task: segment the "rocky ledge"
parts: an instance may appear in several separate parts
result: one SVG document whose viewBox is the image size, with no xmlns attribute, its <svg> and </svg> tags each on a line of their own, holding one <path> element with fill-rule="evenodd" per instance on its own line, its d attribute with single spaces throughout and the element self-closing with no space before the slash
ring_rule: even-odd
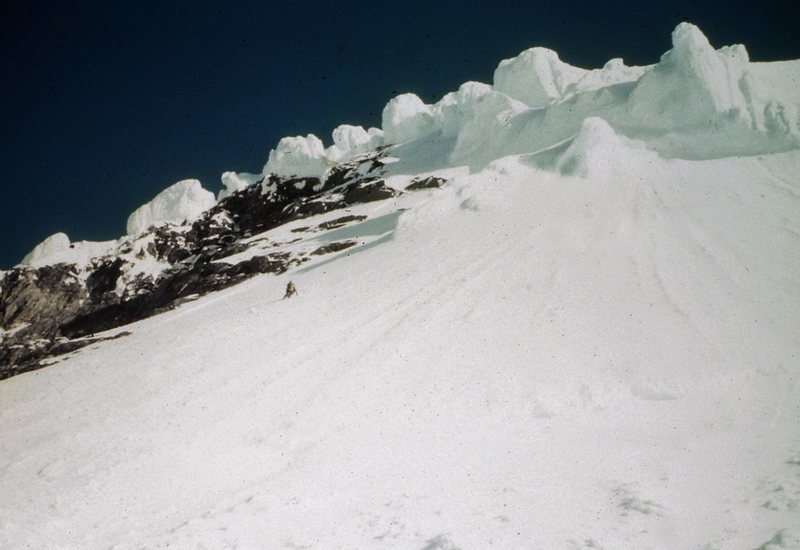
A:
<svg viewBox="0 0 800 550">
<path fill-rule="evenodd" d="M 54 357 L 104 339 L 125 336 L 126 331 L 100 337 L 94 335 L 168 310 L 185 301 L 231 286 L 262 273 L 280 274 L 315 257 L 340 251 L 354 245 L 352 241 L 332 242 L 306 253 L 266 252 L 258 235 L 287 223 L 362 203 L 389 199 L 400 192 L 386 185 L 382 149 L 374 153 L 332 168 L 324 180 L 316 178 L 282 178 L 272 175 L 223 199 L 191 224 L 151 227 L 146 233 L 121 239 L 112 254 L 90 259 L 86 265 L 62 263 L 40 267 L 18 266 L 0 276 L 0 379 L 42 367 L 55 361 Z M 365 217 L 348 215 L 319 224 L 315 229 L 323 231 L 362 221 Z M 438 178 L 413 181 L 408 190 L 438 187 L 445 181 Z"/>
</svg>

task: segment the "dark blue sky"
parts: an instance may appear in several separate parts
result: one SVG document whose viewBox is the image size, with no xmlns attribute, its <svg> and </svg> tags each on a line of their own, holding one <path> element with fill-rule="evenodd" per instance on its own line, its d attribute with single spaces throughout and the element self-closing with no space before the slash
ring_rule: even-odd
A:
<svg viewBox="0 0 800 550">
<path fill-rule="evenodd" d="M 199 178 L 208 189 L 219 189 L 219 175 L 223 170 L 260 171 L 270 148 L 283 136 L 313 132 L 328 142 L 331 130 L 340 123 L 379 126 L 382 107 L 391 96 L 410 90 L 431 102 L 468 79 L 489 82 L 497 62 L 533 45 L 553 47 L 566 62 L 593 68 L 616 56 L 637 64 L 655 62 L 669 47 L 669 31 L 683 19 L 699 24 L 715 46 L 744 42 L 754 60 L 800 58 L 797 30 L 798 11 L 770 2 L 557 2 L 433 2 L 429 1 L 257 2 L 230 0 L 223 2 L 117 2 L 12 0 L 0 12 L 0 135 L 3 143 L 0 170 L 0 268 L 15 264 L 36 242 L 57 231 L 65 231 L 73 240 L 114 238 L 123 234 L 127 215 L 171 183 L 189 177 Z"/>
</svg>

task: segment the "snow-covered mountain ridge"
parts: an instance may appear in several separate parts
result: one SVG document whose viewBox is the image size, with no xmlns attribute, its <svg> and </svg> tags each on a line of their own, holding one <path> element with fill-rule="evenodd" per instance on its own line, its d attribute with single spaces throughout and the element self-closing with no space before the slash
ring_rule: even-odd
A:
<svg viewBox="0 0 800 550">
<path fill-rule="evenodd" d="M 621 140 L 637 138 L 643 147 L 668 157 L 709 158 L 743 153 L 752 154 L 790 149 L 800 145 L 797 92 L 789 84 L 800 74 L 799 65 L 774 67 L 769 64 L 752 65 L 742 45 L 714 50 L 696 26 L 681 23 L 673 33 L 673 48 L 651 67 L 626 67 L 620 59 L 612 60 L 601 69 L 590 71 L 566 65 L 554 51 L 535 47 L 498 64 L 494 86 L 471 82 L 431 106 L 409 93 L 390 100 L 383 113 L 383 130 L 342 125 L 333 132 L 333 145 L 327 148 L 316 136 L 284 138 L 271 153 L 261 175 L 225 172 L 219 200 L 252 187 L 247 196 L 256 201 L 262 196 L 252 191 L 258 183 L 263 194 L 273 194 L 271 212 L 256 212 L 271 220 L 269 224 L 232 223 L 228 213 L 196 179 L 178 182 L 135 211 L 128 220 L 128 236 L 109 243 L 72 243 L 63 232 L 49 237 L 22 260 L 25 265 L 5 275 L 0 292 L 0 329 L 6 335 L 0 343 L 0 374 L 7 375 L 37 367 L 40 359 L 75 347 L 86 341 L 64 341 L 146 316 L 174 304 L 177 299 L 193 292 L 155 291 L 169 284 L 176 285 L 175 269 L 207 281 L 210 271 L 187 270 L 185 260 L 196 256 L 201 247 L 216 246 L 214 253 L 200 256 L 214 261 L 245 245 L 234 241 L 252 236 L 253 232 L 294 218 L 293 210 L 314 193 L 331 190 L 354 159 L 376 157 L 388 144 L 396 146 L 393 153 L 401 164 L 389 173 L 410 174 L 467 165 L 473 172 L 508 154 L 531 153 L 569 146 L 574 152 L 555 169 L 584 175 L 626 153 Z M 259 268 L 240 266 L 233 278 L 277 268 L 266 259 Z M 184 285 L 186 289 L 221 289 L 222 284 Z M 87 322 L 88 315 L 109 317 L 104 323 Z M 325 211 L 301 210 L 303 216 Z M 165 224 L 177 224 L 178 229 L 165 229 Z M 161 297 L 149 300 L 142 296 L 156 294 Z M 382 197 L 394 196 L 389 189 Z"/>
<path fill-rule="evenodd" d="M 363 246 L 371 239 L 333 239 L 339 227 L 363 223 L 367 217 L 350 214 L 355 205 L 395 197 L 401 190 L 388 187 L 381 178 L 385 153 L 377 151 L 331 169 L 324 180 L 313 177 L 280 178 L 274 174 L 229 195 L 196 216 L 194 222 L 177 225 L 166 222 L 108 244 L 102 255 L 89 256 L 83 261 L 50 263 L 55 258 L 76 253 L 68 245 L 60 251 L 53 250 L 52 237 L 30 255 L 30 262 L 40 267 L 15 269 L 5 275 L 2 289 L 4 325 L 14 327 L 6 332 L 0 346 L 0 375 L 4 377 L 42 367 L 44 358 L 64 353 L 97 341 L 92 335 L 163 311 L 198 296 L 233 285 L 259 273 L 282 273 L 289 269 L 357 245 Z M 406 178 L 402 186 L 410 191 L 444 183 L 441 177 Z M 289 234 L 276 241 L 269 230 L 309 217 L 315 220 L 311 227 L 294 224 Z M 131 218 L 141 219 L 141 208 Z M 337 210 L 337 215 L 324 215 Z"/>
<path fill-rule="evenodd" d="M 497 548 L 799 548 L 796 517 L 800 511 L 800 333 L 800 222 L 799 62 L 751 63 L 741 45 L 714 50 L 696 27 L 684 23 L 673 32 L 673 49 L 649 67 L 626 67 L 619 59 L 593 71 L 568 66 L 552 51 L 535 48 L 498 65 L 493 85 L 469 83 L 432 106 L 407 93 L 391 100 L 384 111 L 382 130 L 338 127 L 328 148 L 316 136 L 286 138 L 271 152 L 261 175 L 226 172 L 218 199 L 191 179 L 177 184 L 131 215 L 128 235 L 109 243 L 71 243 L 63 234 L 46 241 L 0 281 L 1 354 L 8 374 L 56 363 L 0 382 L 0 546 L 11 548 Z M 300 295 L 281 301 L 288 280 L 295 282 Z"/>
</svg>

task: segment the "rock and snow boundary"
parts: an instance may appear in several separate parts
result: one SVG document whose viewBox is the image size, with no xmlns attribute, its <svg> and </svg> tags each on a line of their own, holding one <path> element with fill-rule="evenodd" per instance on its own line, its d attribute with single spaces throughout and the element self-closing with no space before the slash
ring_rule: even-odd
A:
<svg viewBox="0 0 800 550">
<path fill-rule="evenodd" d="M 800 99 L 796 84 L 800 71 L 800 63 L 751 63 L 744 45 L 734 45 L 715 50 L 696 26 L 682 22 L 672 33 L 673 46 L 656 64 L 645 67 L 627 67 L 621 59 L 612 59 L 601 69 L 590 70 L 574 67 L 560 60 L 556 52 L 536 46 L 511 59 L 503 60 L 495 70 L 493 86 L 470 81 L 431 106 L 412 93 L 401 94 L 389 101 L 382 113 L 382 129 L 342 125 L 333 130 L 333 144 L 328 147 L 314 134 L 283 138 L 271 152 L 261 174 L 226 172 L 221 177 L 224 186 L 219 199 L 273 175 L 284 177 L 324 177 L 334 167 L 387 145 L 407 145 L 397 153 L 407 173 L 424 164 L 427 171 L 465 165 L 476 171 L 504 156 L 542 151 L 576 137 L 587 117 L 601 118 L 616 134 L 643 142 L 648 148 L 668 158 L 707 159 L 785 151 L 800 147 Z M 213 195 L 196 180 L 184 180 L 171 186 L 129 216 L 127 234 L 136 235 L 161 224 L 191 222 L 214 205 Z M 63 232 L 48 238 L 23 260 L 21 264 L 38 266 L 70 260 L 63 252 L 70 245 Z M 414 144 L 418 142 L 433 152 L 421 159 Z M 85 254 L 76 252 L 75 261 L 85 260 Z"/>
<path fill-rule="evenodd" d="M 495 548 L 779 549 L 800 547 L 796 522 L 800 508 L 800 292 L 800 142 L 798 136 L 800 62 L 751 63 L 743 46 L 714 49 L 696 27 L 682 23 L 673 34 L 673 48 L 652 66 L 627 67 L 618 59 L 595 71 L 570 67 L 549 50 L 535 48 L 499 65 L 493 84 L 467 83 L 432 106 L 407 93 L 388 102 L 380 130 L 340 126 L 328 148 L 314 136 L 286 138 L 271 152 L 262 174 L 225 172 L 218 200 L 192 180 L 168 189 L 134 215 L 132 233 L 110 243 L 73 243 L 63 234 L 50 238 L 0 279 L 0 353 L 9 374 L 56 363 L 0 382 L 0 547 L 9 548 Z M 281 301 L 289 279 L 300 295 Z"/>
</svg>

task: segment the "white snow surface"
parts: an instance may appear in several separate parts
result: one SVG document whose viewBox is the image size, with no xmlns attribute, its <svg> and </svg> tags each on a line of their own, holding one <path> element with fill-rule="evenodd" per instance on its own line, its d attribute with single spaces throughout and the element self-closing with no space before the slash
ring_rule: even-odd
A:
<svg viewBox="0 0 800 550">
<path fill-rule="evenodd" d="M 432 108 L 424 103 L 419 97 L 412 93 L 406 93 L 395 97 L 386 105 L 382 113 L 382 126 L 386 143 L 401 143 L 430 133 L 434 128 L 434 113 Z"/>
<path fill-rule="evenodd" d="M 350 160 L 356 156 L 363 154 L 375 149 L 383 143 L 383 131 L 376 128 L 371 128 L 367 130 L 360 126 L 341 125 L 335 129 L 332 134 L 334 145 L 327 149 L 326 154 L 333 159 L 340 162 Z"/>
<path fill-rule="evenodd" d="M 432 107 L 412 98 L 394 99 L 383 129 L 392 157 L 386 183 L 401 190 L 417 175 L 444 175 L 447 185 L 349 209 L 367 220 L 326 233 L 296 233 L 291 229 L 340 217 L 336 211 L 252 237 L 303 251 L 337 240 L 354 239 L 359 245 L 278 276 L 266 275 L 126 327 L 133 334 L 79 350 L 53 366 L 0 381 L 0 548 L 406 548 L 419 550 L 483 548 L 800 549 L 800 291 L 800 143 L 797 137 L 798 62 L 751 64 L 742 46 L 714 50 L 694 26 L 680 25 L 673 35 L 673 48 L 654 66 L 630 69 L 613 62 L 599 73 L 572 71 L 545 51 L 503 76 L 538 83 L 540 90 L 513 98 L 496 87 L 471 82 Z M 274 165 L 297 173 L 324 174 L 325 147 L 310 136 L 285 143 Z M 334 146 L 359 147 L 365 136 L 347 129 Z M 300 294 L 280 300 L 290 279 Z"/>
<path fill-rule="evenodd" d="M 129 217 L 127 223 L 127 235 L 136 235 L 147 231 L 149 227 L 161 225 L 165 223 L 179 224 L 196 219 L 206 210 L 212 207 L 216 202 L 214 194 L 204 189 L 199 181 L 195 179 L 188 179 L 177 182 L 160 193 L 153 199 L 133 212 Z"/>
<path fill-rule="evenodd" d="M 62 253 L 69 249 L 70 243 L 69 236 L 62 232 L 51 235 L 42 241 L 42 242 L 35 246 L 33 250 L 24 257 L 21 263 L 29 265 L 37 265 L 47 261 L 51 257 L 56 254 Z"/>
<path fill-rule="evenodd" d="M 243 172 L 239 173 L 232 171 L 226 171 L 220 176 L 224 187 L 218 194 L 217 200 L 221 200 L 226 197 L 238 191 L 240 191 L 257 182 L 262 179 L 262 175 Z"/>
<path fill-rule="evenodd" d="M 600 177 L 615 173 L 619 167 L 627 162 L 633 151 L 642 157 L 647 156 L 655 162 L 657 155 L 648 152 L 640 153 L 646 149 L 641 142 L 634 142 L 616 134 L 606 121 L 595 116 L 584 119 L 578 135 L 570 143 L 566 150 L 557 157 L 556 164 L 559 171 L 566 175 L 578 175 L 584 177 Z M 541 153 L 539 157 L 546 158 L 546 153 Z"/>
<path fill-rule="evenodd" d="M 314 266 L 280 276 L 264 276 L 128 327 L 133 335 L 81 351 L 53 366 L 0 383 L 0 433 L 3 433 L 0 547 L 64 548 L 756 548 L 775 539 L 779 548 L 798 548 L 796 530 L 800 502 L 800 152 L 706 161 L 665 160 L 633 146 L 620 161 L 593 173 L 591 161 L 580 178 L 541 168 L 540 157 L 507 157 L 478 173 L 454 176 L 445 188 L 355 207 L 353 213 L 371 217 L 360 225 L 307 239 L 289 246 L 309 246 L 308 239 L 356 238 L 365 244 Z M 282 302 L 283 289 L 291 278 L 300 296 Z M 586 134 L 608 138 L 605 125 L 590 122 Z M 293 234 L 283 227 L 266 236 L 278 241 Z M 556 165 L 575 151 L 555 154 Z"/>
<path fill-rule="evenodd" d="M 83 241 L 71 242 L 68 236 L 64 233 L 57 233 L 50 236 L 43 241 L 24 257 L 20 264 L 35 268 L 60 263 L 69 263 L 86 264 L 92 259 L 110 253 L 118 243 L 118 241 L 105 241 L 101 242 Z"/>
<path fill-rule="evenodd" d="M 288 137 L 281 139 L 276 149 L 272 150 L 263 171 L 264 174 L 274 173 L 283 176 L 320 177 L 330 165 L 326 160 L 325 151 L 322 141 L 312 134 L 305 136 Z"/>
<path fill-rule="evenodd" d="M 588 71 L 572 66 L 561 61 L 557 53 L 546 48 L 534 47 L 523 52 L 515 58 L 502 61 L 497 68 L 494 75 L 494 86 L 496 90 L 521 101 L 533 108 L 540 108 L 556 100 L 562 99 Z"/>
<path fill-rule="evenodd" d="M 333 145 L 325 149 L 323 142 L 315 135 L 289 137 L 281 139 L 276 149 L 270 151 L 267 163 L 264 167 L 261 178 L 271 173 L 285 177 L 323 177 L 328 169 L 338 163 L 347 161 L 375 149 L 383 144 L 383 130 L 375 128 L 365 130 L 362 126 L 340 125 L 332 132 Z"/>
<path fill-rule="evenodd" d="M 575 137 L 587 117 L 603 118 L 619 135 L 642 141 L 649 148 L 671 158 L 702 159 L 785 151 L 800 147 L 800 62 L 751 63 L 744 45 L 714 48 L 696 25 L 681 23 L 672 34 L 673 47 L 656 64 L 644 67 L 628 67 L 621 58 L 612 59 L 601 68 L 590 70 L 568 65 L 552 50 L 536 46 L 500 63 L 495 72 L 493 85 L 469 82 L 430 106 L 413 93 L 404 93 L 390 100 L 382 112 L 382 130 L 343 125 L 333 131 L 333 144 L 326 148 L 322 140 L 313 135 L 284 138 L 271 153 L 262 174 L 323 177 L 330 167 L 386 144 L 418 144 L 405 149 L 407 160 L 413 163 L 425 155 L 424 169 L 468 166 L 478 171 L 494 160 L 509 155 L 542 151 Z"/>
</svg>

